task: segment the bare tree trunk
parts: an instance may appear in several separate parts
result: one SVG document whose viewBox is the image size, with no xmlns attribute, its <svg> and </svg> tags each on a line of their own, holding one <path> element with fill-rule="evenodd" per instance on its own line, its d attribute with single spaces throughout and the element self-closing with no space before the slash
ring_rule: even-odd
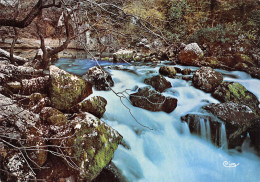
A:
<svg viewBox="0 0 260 182">
<path fill-rule="evenodd" d="M 13 27 L 15 35 L 12 42 L 10 49 L 10 60 L 12 64 L 15 64 L 16 63 L 16 59 L 14 57 L 14 48 L 18 38 L 18 31 L 16 27 Z"/>
</svg>

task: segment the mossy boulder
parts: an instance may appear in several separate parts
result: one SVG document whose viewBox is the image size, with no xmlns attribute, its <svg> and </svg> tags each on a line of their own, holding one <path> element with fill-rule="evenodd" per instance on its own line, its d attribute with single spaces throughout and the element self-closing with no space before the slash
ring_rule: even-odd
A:
<svg viewBox="0 0 260 182">
<path fill-rule="evenodd" d="M 106 99 L 100 96 L 95 96 L 88 98 L 81 102 L 75 107 L 72 109 L 76 112 L 77 112 L 81 111 L 90 113 L 99 118 L 101 118 L 105 112 L 106 111 L 106 107 L 107 103 Z"/>
<path fill-rule="evenodd" d="M 51 82 L 49 90 L 50 94 L 51 103 L 52 107 L 56 108 L 62 111 L 68 111 L 71 107 L 75 105 L 91 94 L 92 94 L 92 86 L 91 84 L 76 76 L 68 73 L 68 72 L 62 70 L 55 66 L 50 66 L 50 72 Z"/>
<path fill-rule="evenodd" d="M 178 58 L 181 64 L 188 65 L 194 65 L 198 64 L 195 62 L 198 62 L 203 56 L 204 55 L 202 50 L 200 48 L 197 43 L 193 43 L 186 45 L 186 47 L 178 54 Z"/>
<path fill-rule="evenodd" d="M 51 126 L 61 126 L 66 125 L 68 121 L 67 120 L 66 116 L 60 111 L 54 108 L 50 107 L 45 107 L 41 110 L 40 115 L 40 117 L 42 121 L 43 122 Z"/>
<path fill-rule="evenodd" d="M 52 137 L 59 138 L 61 139 L 52 140 L 52 144 L 60 144 L 61 142 L 64 144 L 63 153 L 70 157 L 79 169 L 79 180 L 92 181 L 102 170 L 106 166 L 107 166 L 112 159 L 115 151 L 122 140 L 122 136 L 115 130 L 110 127 L 93 115 L 87 112 L 78 114 L 71 120 L 69 125 L 67 126 L 68 128 Z"/>
<path fill-rule="evenodd" d="M 161 68 L 160 66 L 159 72 L 160 74 L 171 78 L 175 78 L 173 77 L 176 76 L 176 72 L 177 73 L 174 67 L 168 66 L 162 66 Z"/>
<path fill-rule="evenodd" d="M 193 81 L 194 86 L 206 92 L 211 92 L 223 81 L 223 77 L 221 73 L 217 72 L 213 69 L 210 67 L 201 67 L 201 68 L 197 70 L 193 76 L 192 83 Z"/>
<path fill-rule="evenodd" d="M 213 93 L 213 97 L 214 97 L 222 102 L 227 102 L 231 101 L 235 103 L 240 103 L 248 106 L 255 112 L 259 112 L 259 102 L 256 96 L 245 88 L 244 86 L 236 82 L 223 82 L 217 87 Z"/>
</svg>

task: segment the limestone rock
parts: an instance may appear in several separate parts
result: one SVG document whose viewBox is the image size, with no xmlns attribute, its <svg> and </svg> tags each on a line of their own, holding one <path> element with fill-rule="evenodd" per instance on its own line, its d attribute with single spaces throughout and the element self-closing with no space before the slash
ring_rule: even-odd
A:
<svg viewBox="0 0 260 182">
<path fill-rule="evenodd" d="M 68 111 L 71 107 L 75 105 L 91 94 L 92 94 L 92 86 L 90 83 L 86 82 L 82 79 L 65 71 L 62 70 L 55 66 L 50 66 L 50 78 L 51 80 L 49 92 L 50 92 L 50 96 L 52 107 L 56 108 L 63 111 Z"/>
<path fill-rule="evenodd" d="M 193 76 L 193 78 L 192 83 L 193 81 L 194 86 L 206 92 L 211 92 L 223 81 L 223 77 L 221 73 L 217 72 L 213 69 L 209 67 L 201 67 L 201 68 L 197 70 Z"/>
<path fill-rule="evenodd" d="M 200 48 L 197 43 L 193 43 L 186 45 L 184 49 L 178 54 L 178 59 L 179 59 L 181 64 L 188 65 L 195 65 L 195 62 L 199 60 L 202 56 L 203 58 L 203 52 Z"/>
<path fill-rule="evenodd" d="M 160 75 L 156 75 L 156 76 L 151 77 L 153 78 L 148 78 L 144 80 L 144 83 L 148 84 L 149 85 L 150 85 L 156 89 L 154 90 L 160 91 L 158 92 L 163 92 L 165 89 L 170 88 L 172 87 L 171 83 L 164 78 L 164 77 Z"/>
<path fill-rule="evenodd" d="M 254 112 L 259 111 L 259 102 L 256 96 L 245 88 L 244 86 L 236 82 L 223 82 L 216 88 L 213 94 L 214 97 L 222 102 L 227 102 L 231 101 L 235 103 L 240 103 L 249 106 Z"/>
<path fill-rule="evenodd" d="M 78 111 L 77 112 L 81 111 L 90 113 L 99 118 L 101 118 L 105 112 L 106 111 L 106 107 L 107 103 L 106 99 L 100 96 L 94 96 L 92 97 L 87 99 L 79 103 L 74 110 Z"/>
<path fill-rule="evenodd" d="M 79 173 L 80 180 L 90 181 L 94 179 L 102 170 L 112 159 L 115 151 L 122 140 L 122 136 L 116 131 L 102 121 L 96 117 L 89 113 L 80 113 L 73 118 L 68 126 L 67 132 L 61 132 L 53 136 L 55 138 L 62 138 L 60 139 L 52 140 L 53 144 L 62 143 L 66 146 L 62 149 L 65 154 L 72 158 L 74 162 L 79 168 L 80 174 Z"/>
<path fill-rule="evenodd" d="M 163 111 L 167 113 L 169 113 L 173 111 L 177 106 L 177 99 L 170 97 L 166 97 L 164 96 L 160 93 L 152 89 L 148 86 L 149 87 L 139 88 L 138 92 L 130 95 L 130 99 L 133 105 L 150 111 Z"/>
<path fill-rule="evenodd" d="M 231 102 L 226 102 L 228 103 L 215 104 L 211 104 L 203 107 L 203 108 L 217 117 L 225 123 L 228 142 L 229 148 L 233 148 L 237 146 L 241 146 L 246 136 L 246 134 L 249 130 L 254 124 L 254 120 L 256 116 L 253 112 L 248 106 Z"/>
<path fill-rule="evenodd" d="M 95 67 L 90 68 L 87 73 L 84 77 L 84 79 L 91 83 L 97 91 L 98 90 L 109 90 L 111 89 L 109 88 L 114 86 L 114 84 L 113 80 L 110 74 L 100 68 L 99 68 L 95 66 Z"/>
</svg>

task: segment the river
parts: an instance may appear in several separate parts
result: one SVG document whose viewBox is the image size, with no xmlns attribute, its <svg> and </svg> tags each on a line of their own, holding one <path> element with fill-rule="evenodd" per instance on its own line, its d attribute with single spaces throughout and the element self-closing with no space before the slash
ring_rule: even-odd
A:
<svg viewBox="0 0 260 182">
<path fill-rule="evenodd" d="M 115 84 L 113 90 L 118 93 L 121 99 L 111 91 L 94 91 L 93 95 L 98 95 L 104 97 L 108 102 L 105 113 L 102 119 L 108 124 L 115 129 L 124 137 L 123 144 L 119 146 L 114 155 L 113 162 L 121 171 L 126 180 L 130 182 L 202 182 L 206 181 L 217 182 L 260 182 L 260 158 L 256 155 L 254 150 L 250 145 L 249 139 L 246 139 L 242 147 L 242 153 L 235 150 L 227 150 L 224 146 L 219 148 L 214 145 L 205 137 L 201 137 L 190 134 L 189 129 L 186 123 L 181 122 L 180 117 L 192 112 L 198 112 L 200 107 L 212 103 L 219 103 L 219 101 L 210 96 L 211 95 L 193 87 L 191 81 L 188 82 L 181 79 L 177 79 L 165 78 L 172 83 L 172 88 L 167 89 L 163 94 L 178 98 L 178 105 L 176 109 L 169 114 L 162 112 L 152 112 L 132 106 L 128 99 L 128 94 L 134 93 L 138 87 L 148 86 L 142 82 L 144 79 L 159 74 L 159 68 L 168 62 L 155 65 L 151 64 L 128 65 L 124 64 L 113 65 L 109 66 L 107 62 L 99 62 L 111 74 Z M 224 74 L 224 81 L 235 81 L 240 83 L 260 99 L 260 80 L 251 78 L 247 73 L 235 71 L 216 70 Z M 90 66 L 86 66 L 86 59 L 80 66 L 77 61 L 71 62 L 70 66 L 62 65 L 63 59 L 58 66 L 74 74 L 82 75 Z M 78 68 L 70 68 L 76 65 L 81 69 L 80 74 Z M 207 129 L 204 127 L 204 135 L 207 136 Z M 199 69 L 195 67 L 188 67 L 192 70 Z M 225 139 L 225 127 L 223 127 L 223 134 Z M 176 66 L 183 69 L 188 66 Z M 82 65 L 85 66 L 82 72 Z M 151 129 L 141 126 L 143 125 Z"/>
</svg>

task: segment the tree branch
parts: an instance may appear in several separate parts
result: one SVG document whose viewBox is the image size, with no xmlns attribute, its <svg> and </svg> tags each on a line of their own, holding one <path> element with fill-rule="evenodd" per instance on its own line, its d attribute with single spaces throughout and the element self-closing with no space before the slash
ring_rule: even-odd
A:
<svg viewBox="0 0 260 182">
<path fill-rule="evenodd" d="M 60 8 L 61 6 L 61 2 L 57 4 L 56 4 L 55 0 L 53 0 L 53 3 L 51 4 L 43 5 L 43 4 L 42 0 L 38 0 L 37 4 L 36 4 L 24 19 L 19 21 L 20 20 L 10 19 L 0 19 L 0 26 L 8 26 L 20 28 L 24 28 L 31 24 L 31 23 L 41 12 L 41 10 L 45 8 L 56 7 Z"/>
</svg>

